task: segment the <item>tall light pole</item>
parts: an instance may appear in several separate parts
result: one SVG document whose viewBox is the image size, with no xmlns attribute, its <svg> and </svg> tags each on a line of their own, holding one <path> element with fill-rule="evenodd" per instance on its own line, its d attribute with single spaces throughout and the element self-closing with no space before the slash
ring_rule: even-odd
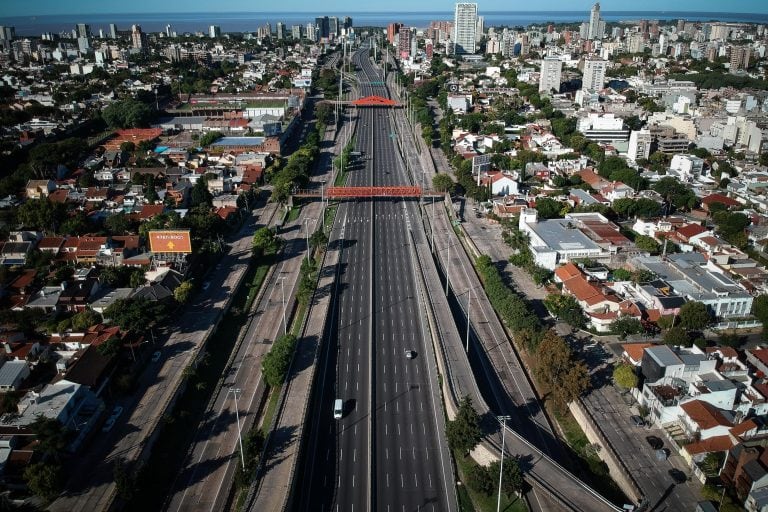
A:
<svg viewBox="0 0 768 512">
<path fill-rule="evenodd" d="M 447 253 L 446 263 L 445 267 L 446 281 L 445 288 L 445 292 L 446 298 L 448 295 L 449 278 L 450 258 L 450 240 L 448 240 Z"/>
<path fill-rule="evenodd" d="M 309 261 L 310 255 L 309 234 L 309 222 L 313 221 L 316 219 L 305 218 L 304 221 L 306 234 L 307 254 L 306 252 L 307 261 Z"/>
<path fill-rule="evenodd" d="M 243 450 L 241 430 L 239 418 L 239 413 L 237 399 L 237 394 L 242 392 L 240 388 L 231 388 L 228 390 L 228 394 L 232 392 L 233 398 L 234 396 L 236 419 L 238 432 L 238 438 L 240 450 L 241 458 L 241 463 L 244 471 L 245 469 L 244 450 Z"/>
<path fill-rule="evenodd" d="M 284 288 L 284 284 L 285 276 L 280 276 L 276 279 L 280 282 L 282 295 L 282 301 L 283 311 L 282 313 L 284 329 L 284 334 L 287 334 L 286 308 L 286 301 Z"/>
<path fill-rule="evenodd" d="M 324 190 L 325 180 L 321 180 L 321 201 L 322 223 L 322 228 L 324 233 L 325 231 L 325 210 L 326 206 L 325 205 L 325 201 Z"/>
<path fill-rule="evenodd" d="M 505 444 L 505 434 L 506 426 L 505 428 L 506 421 L 512 418 L 508 415 L 503 415 L 501 416 L 497 416 L 497 420 L 501 421 L 502 427 L 502 445 L 501 454 L 500 471 L 498 492 L 497 503 L 497 512 L 501 511 L 500 510 L 501 491 L 503 471 L 504 456 Z"/>
<path fill-rule="evenodd" d="M 467 302 L 467 321 L 466 338 L 465 347 L 467 354 L 469 351 L 469 345 L 470 323 L 470 317 L 471 297 L 471 293 L 472 289 L 470 287 L 468 291 Z"/>
</svg>

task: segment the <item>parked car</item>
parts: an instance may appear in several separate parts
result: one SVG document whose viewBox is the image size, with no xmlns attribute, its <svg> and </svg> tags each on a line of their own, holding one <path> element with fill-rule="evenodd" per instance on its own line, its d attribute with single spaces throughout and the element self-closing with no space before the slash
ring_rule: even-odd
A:
<svg viewBox="0 0 768 512">
<path fill-rule="evenodd" d="M 663 441 L 659 438 L 655 436 L 646 436 L 646 440 L 651 447 L 655 450 L 660 450 L 663 446 L 664 445 Z"/>
<path fill-rule="evenodd" d="M 668 469 L 668 474 L 672 477 L 673 481 L 678 484 L 682 484 L 686 482 L 687 478 L 686 474 L 682 471 L 676 468 Z"/>
<path fill-rule="evenodd" d="M 631 415 L 630 419 L 634 425 L 638 427 L 642 427 L 646 425 L 644 421 L 640 416 L 636 415 Z"/>
</svg>

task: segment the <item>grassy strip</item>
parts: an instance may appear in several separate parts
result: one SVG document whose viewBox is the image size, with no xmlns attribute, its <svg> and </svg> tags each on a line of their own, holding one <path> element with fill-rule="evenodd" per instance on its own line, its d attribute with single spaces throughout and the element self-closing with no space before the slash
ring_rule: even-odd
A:
<svg viewBox="0 0 768 512">
<path fill-rule="evenodd" d="M 481 493 L 475 491 L 465 484 L 458 487 L 460 510 L 472 510 L 480 512 L 495 512 L 497 509 L 497 494 L 488 495 Z M 459 479 L 463 482 L 467 481 L 466 476 L 477 463 L 470 457 L 454 451 L 453 454 L 457 466 Z M 507 512 L 526 512 L 528 509 L 524 501 L 518 498 L 511 500 L 502 493 L 500 510 Z M 465 501 L 468 497 L 469 502 Z"/>
<path fill-rule="evenodd" d="M 221 321 L 217 330 L 210 336 L 206 350 L 207 354 L 197 368 L 185 370 L 188 374 L 187 388 L 178 401 L 172 413 L 165 416 L 162 420 L 162 430 L 148 462 L 144 466 L 137 480 L 137 489 L 132 500 L 126 505 L 125 510 L 145 511 L 154 509 L 165 500 L 183 463 L 188 450 L 196 434 L 200 429 L 210 399 L 225 368 L 238 337 L 241 328 L 247 319 L 244 307 L 248 298 L 249 286 L 242 286 L 233 300 L 230 309 Z M 243 279 L 255 286 L 256 265 L 251 265 Z"/>
<path fill-rule="evenodd" d="M 257 295 L 260 290 L 270 268 L 275 263 L 275 251 L 267 251 L 256 267 L 253 277 L 250 283 L 246 283 L 246 287 L 248 288 L 248 293 L 243 311 L 249 312 Z"/>
<path fill-rule="evenodd" d="M 301 212 L 302 207 L 300 206 L 294 206 L 294 207 L 290 209 L 285 220 L 285 223 L 293 222 L 297 220 Z"/>
</svg>

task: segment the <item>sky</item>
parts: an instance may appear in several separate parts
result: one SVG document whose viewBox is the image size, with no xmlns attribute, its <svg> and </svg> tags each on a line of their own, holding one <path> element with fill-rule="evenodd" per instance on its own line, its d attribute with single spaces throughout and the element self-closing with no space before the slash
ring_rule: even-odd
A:
<svg viewBox="0 0 768 512">
<path fill-rule="evenodd" d="M 263 0 L 226 0 L 218 2 L 207 0 L 167 0 L 160 2 L 155 0 L 60 0 L 0 0 L 0 17 L 92 13 L 148 13 L 233 11 L 260 12 L 316 12 L 320 11 L 341 15 L 345 12 L 374 11 L 378 12 L 453 11 L 454 2 L 443 0 L 422 0 L 418 3 L 411 0 L 389 0 L 374 8 L 364 8 L 371 4 L 353 0 L 282 0 L 279 5 Z M 727 2 L 723 0 L 646 0 L 636 3 L 629 3 L 625 0 L 602 0 L 601 5 L 604 11 L 688 11 L 713 12 L 768 13 L 768 0 L 740 0 Z M 593 0 L 546 0 L 536 3 L 529 8 L 521 8 L 520 3 L 507 0 L 479 0 L 478 5 L 480 15 L 484 11 L 589 11 Z"/>
</svg>

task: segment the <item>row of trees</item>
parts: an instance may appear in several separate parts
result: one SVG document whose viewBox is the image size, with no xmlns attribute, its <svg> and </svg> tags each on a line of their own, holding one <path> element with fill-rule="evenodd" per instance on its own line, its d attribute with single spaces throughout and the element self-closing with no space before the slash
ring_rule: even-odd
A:
<svg viewBox="0 0 768 512">
<path fill-rule="evenodd" d="M 474 409 L 470 398 L 466 395 L 460 402 L 455 419 L 447 422 L 446 435 L 450 448 L 459 456 L 466 457 L 482 439 L 482 432 L 480 426 L 480 417 Z M 490 496 L 496 488 L 499 478 L 501 468 L 499 461 L 495 461 L 488 466 L 483 466 L 472 464 L 464 476 L 466 485 L 476 492 Z M 506 458 L 505 460 L 501 482 L 503 492 L 510 497 L 515 494 L 520 493 L 524 484 L 523 477 L 519 461 L 515 458 Z"/>
</svg>

